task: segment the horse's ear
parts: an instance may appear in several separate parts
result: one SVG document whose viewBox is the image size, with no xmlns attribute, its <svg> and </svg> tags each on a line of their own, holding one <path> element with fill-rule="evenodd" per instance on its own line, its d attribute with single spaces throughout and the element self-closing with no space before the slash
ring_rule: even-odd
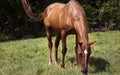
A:
<svg viewBox="0 0 120 75">
<path fill-rule="evenodd" d="M 97 41 L 92 41 L 94 42 L 88 42 L 89 45 L 91 45 L 95 43 Z"/>
</svg>

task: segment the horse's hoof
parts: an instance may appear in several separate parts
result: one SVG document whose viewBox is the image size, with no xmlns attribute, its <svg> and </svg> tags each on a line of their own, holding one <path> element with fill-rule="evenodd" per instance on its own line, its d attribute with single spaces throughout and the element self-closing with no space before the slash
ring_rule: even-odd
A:
<svg viewBox="0 0 120 75">
<path fill-rule="evenodd" d="M 65 66 L 63 65 L 61 65 L 61 68 L 65 69 Z"/>
<path fill-rule="evenodd" d="M 79 66 L 74 64 L 74 66 L 77 70 L 78 67 Z"/>
<path fill-rule="evenodd" d="M 74 63 L 74 67 L 78 67 L 78 63 Z"/>
<path fill-rule="evenodd" d="M 49 62 L 49 67 L 52 63 L 53 62 Z"/>
<path fill-rule="evenodd" d="M 57 61 L 55 61 L 55 64 L 57 64 Z"/>
</svg>

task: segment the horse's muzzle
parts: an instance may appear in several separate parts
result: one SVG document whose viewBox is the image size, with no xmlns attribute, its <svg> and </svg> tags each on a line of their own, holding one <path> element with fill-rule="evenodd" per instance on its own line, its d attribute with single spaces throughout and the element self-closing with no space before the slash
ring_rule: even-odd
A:
<svg viewBox="0 0 120 75">
<path fill-rule="evenodd" d="M 84 74 L 87 74 L 88 71 L 87 68 L 84 68 L 80 71 Z"/>
</svg>

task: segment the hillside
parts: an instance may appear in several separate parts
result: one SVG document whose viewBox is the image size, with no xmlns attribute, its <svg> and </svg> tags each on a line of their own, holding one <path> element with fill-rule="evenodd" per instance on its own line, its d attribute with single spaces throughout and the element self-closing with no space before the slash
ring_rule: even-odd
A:
<svg viewBox="0 0 120 75">
<path fill-rule="evenodd" d="M 0 43 L 0 75 L 81 75 L 80 70 L 80 64 L 78 68 L 76 68 L 73 66 L 74 54 L 75 36 L 73 35 L 69 35 L 67 39 L 67 44 L 68 50 L 66 56 L 65 64 L 66 69 L 64 70 L 60 68 L 60 62 L 57 64 L 54 63 L 50 66 L 48 66 L 48 57 L 49 53 L 47 45 L 47 40 L 45 37 L 33 39 L 22 40 L 7 42 Z M 92 41 L 96 40 L 96 42 L 93 46 L 92 44 L 92 53 L 89 62 L 89 75 L 116 75 L 120 74 L 120 31 L 109 31 L 107 32 L 103 32 L 89 33 L 90 40 Z M 61 44 L 59 47 L 59 62 L 61 59 Z M 53 37 L 53 42 L 55 38 L 56 37 Z M 54 50 L 53 51 L 54 53 Z"/>
</svg>

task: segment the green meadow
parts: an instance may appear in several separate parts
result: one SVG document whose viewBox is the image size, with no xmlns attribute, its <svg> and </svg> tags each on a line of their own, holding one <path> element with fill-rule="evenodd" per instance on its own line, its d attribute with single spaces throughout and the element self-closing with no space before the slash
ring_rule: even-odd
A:
<svg viewBox="0 0 120 75">
<path fill-rule="evenodd" d="M 81 68 L 79 63 L 79 65 L 76 69 L 73 64 L 74 58 L 74 52 L 75 40 L 75 36 L 73 35 L 69 35 L 67 38 L 67 52 L 65 62 L 65 69 L 63 69 L 60 67 L 61 55 L 61 44 L 60 42 L 58 57 L 59 57 L 59 61 L 58 64 L 55 64 L 54 61 L 54 47 L 53 50 L 53 61 L 52 65 L 48 66 L 48 61 L 49 53 L 47 45 L 47 41 L 46 37 L 42 37 L 33 39 L 17 40 L 18 41 L 1 42 L 0 45 L 0 75 L 82 75 L 81 71 L 80 73 Z M 96 40 L 96 42 L 95 44 L 91 46 L 92 50 L 92 52 L 91 56 L 89 60 L 89 67 L 88 65 L 89 70 L 88 75 L 120 75 L 120 31 L 109 31 L 105 32 L 95 32 L 89 33 L 89 37 L 90 41 L 92 41 Z M 53 39 L 53 43 L 55 39 L 55 37 L 54 36 Z"/>
</svg>

